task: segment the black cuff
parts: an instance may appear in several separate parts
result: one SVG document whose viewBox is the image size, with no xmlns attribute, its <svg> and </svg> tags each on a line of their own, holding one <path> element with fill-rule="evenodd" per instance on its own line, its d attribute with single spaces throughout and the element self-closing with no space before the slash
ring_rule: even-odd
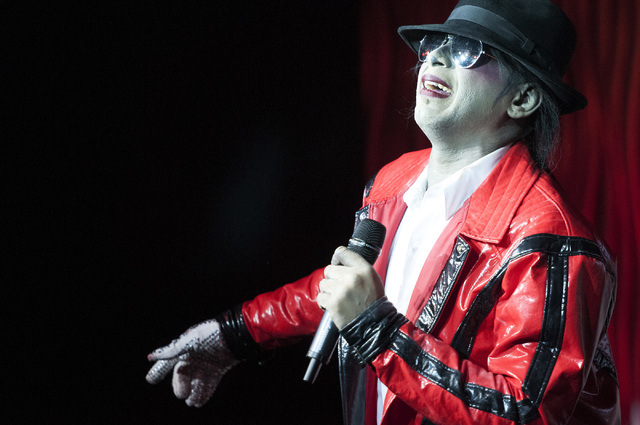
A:
<svg viewBox="0 0 640 425">
<path fill-rule="evenodd" d="M 242 315 L 242 304 L 236 306 L 232 309 L 219 314 L 216 318 L 220 325 L 222 335 L 229 349 L 236 358 L 240 360 L 251 360 L 261 362 L 268 357 L 267 352 L 262 349 L 253 339 L 247 328 Z"/>
<path fill-rule="evenodd" d="M 371 305 L 355 319 L 344 327 L 340 332 L 341 336 L 345 339 L 363 366 L 369 363 L 379 354 L 388 348 L 395 335 L 398 330 L 407 320 L 402 314 L 398 313 L 394 305 L 383 296 Z"/>
</svg>

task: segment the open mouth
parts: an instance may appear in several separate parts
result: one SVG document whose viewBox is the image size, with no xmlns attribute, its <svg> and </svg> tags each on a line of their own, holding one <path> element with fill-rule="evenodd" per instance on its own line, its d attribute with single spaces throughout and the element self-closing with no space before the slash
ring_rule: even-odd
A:
<svg viewBox="0 0 640 425">
<path fill-rule="evenodd" d="M 449 87 L 443 84 L 436 82 L 428 80 L 423 80 L 422 84 L 422 88 L 428 90 L 436 92 L 443 94 L 448 95 L 452 94 L 454 92 Z"/>
</svg>

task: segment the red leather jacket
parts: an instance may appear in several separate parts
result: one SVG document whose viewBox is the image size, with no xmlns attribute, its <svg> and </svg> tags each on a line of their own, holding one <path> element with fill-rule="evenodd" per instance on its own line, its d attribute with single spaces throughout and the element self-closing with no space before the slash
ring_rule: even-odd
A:
<svg viewBox="0 0 640 425">
<path fill-rule="evenodd" d="M 615 372 L 606 333 L 615 297 L 615 266 L 605 245 L 596 237 L 582 218 L 562 199 L 552 178 L 534 165 L 524 145 L 516 143 L 453 218 L 426 260 L 404 319 L 386 299 L 380 300 L 342 331 L 341 375 L 350 380 L 344 389 L 346 423 L 375 424 L 375 380 L 380 379 L 390 390 L 384 405 L 383 424 L 500 424 L 523 423 L 546 424 L 608 424 L 620 422 L 619 395 Z M 254 341 L 266 349 L 315 331 L 322 315 L 315 302 L 323 270 L 318 270 L 307 277 L 245 303 L 242 307 L 243 320 Z M 365 191 L 364 205 L 356 217 L 376 219 L 387 227 L 387 237 L 375 268 L 384 281 L 390 245 L 406 207 L 401 197 L 425 167 L 430 150 L 408 153 L 382 169 Z M 370 366 L 362 372 L 352 371 L 354 358 Z"/>
</svg>

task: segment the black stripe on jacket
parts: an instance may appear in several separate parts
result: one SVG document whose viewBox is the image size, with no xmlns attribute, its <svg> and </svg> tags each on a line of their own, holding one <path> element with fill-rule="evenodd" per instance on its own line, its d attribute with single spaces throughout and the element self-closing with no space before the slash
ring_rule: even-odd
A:
<svg viewBox="0 0 640 425">
<path fill-rule="evenodd" d="M 570 256 L 584 255 L 606 262 L 597 244 L 584 238 L 546 234 L 538 234 L 523 239 L 506 262 L 487 283 L 475 299 L 458 329 L 451 344 L 459 353 L 462 358 L 468 358 L 480 325 L 494 307 L 499 297 L 502 280 L 510 262 L 521 257 L 535 253 L 545 253 L 547 260 L 547 271 L 545 304 L 540 338 L 530 366 L 523 383 L 523 391 L 529 397 L 521 401 L 517 401 L 510 395 L 502 393 L 496 390 L 465 382 L 460 372 L 447 366 L 431 355 L 423 351 L 418 344 L 402 332 L 398 333 L 390 348 L 418 373 L 462 400 L 469 406 L 518 423 L 527 423 L 539 417 L 538 407 L 541 401 L 561 348 L 567 312 L 568 264 Z M 453 282 L 449 279 L 436 283 L 450 286 Z"/>
</svg>

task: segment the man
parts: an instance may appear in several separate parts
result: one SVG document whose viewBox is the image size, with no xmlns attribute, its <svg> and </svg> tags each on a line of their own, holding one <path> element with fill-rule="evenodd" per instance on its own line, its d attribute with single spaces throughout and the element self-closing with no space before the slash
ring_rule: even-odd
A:
<svg viewBox="0 0 640 425">
<path fill-rule="evenodd" d="M 615 266 L 606 247 L 560 195 L 552 177 L 545 171 L 559 116 L 586 107 L 586 99 L 561 80 L 575 46 L 575 32 L 568 18 L 549 0 L 461 0 L 443 25 L 402 26 L 398 32 L 422 61 L 417 80 L 415 120 L 431 142 L 433 148 L 407 154 L 383 168 L 368 185 L 357 219 L 371 218 L 385 224 L 388 235 L 379 258 L 373 267 L 357 254 L 338 247 L 329 266 L 191 329 L 168 346 L 157 350 L 148 357 L 155 362 L 146 379 L 155 384 L 173 369 L 173 391 L 190 405 L 202 405 L 210 397 L 223 374 L 240 360 L 314 332 L 325 309 L 341 333 L 340 354 L 346 424 L 588 423 L 599 424 L 620 422 L 618 387 L 606 333 L 615 297 Z M 356 361 L 368 368 L 352 368 Z"/>
</svg>

